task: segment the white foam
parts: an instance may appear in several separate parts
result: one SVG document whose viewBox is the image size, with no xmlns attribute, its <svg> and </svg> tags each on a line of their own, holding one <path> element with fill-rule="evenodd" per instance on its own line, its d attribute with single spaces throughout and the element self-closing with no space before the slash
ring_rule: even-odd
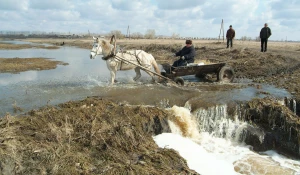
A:
<svg viewBox="0 0 300 175">
<path fill-rule="evenodd" d="M 158 146 L 162 148 L 170 148 L 174 149 L 186 160 L 189 167 L 190 168 L 203 175 L 217 175 L 221 174 L 232 175 L 241 174 L 238 172 L 249 174 L 259 174 L 264 171 L 264 174 L 271 174 L 278 175 L 284 173 L 292 174 L 300 172 L 300 161 L 292 160 L 280 155 L 273 151 L 264 152 L 263 155 L 251 151 L 251 146 L 246 145 L 237 142 L 233 139 L 215 137 L 214 135 L 207 132 L 199 132 L 196 121 L 188 109 L 181 107 L 174 106 L 168 110 L 171 110 L 174 114 L 174 116 L 185 122 L 188 127 L 188 132 L 183 135 L 180 126 L 177 126 L 176 122 L 169 121 L 169 123 L 172 133 L 164 133 L 153 137 Z"/>
<path fill-rule="evenodd" d="M 187 160 L 187 163 L 189 167 L 190 168 L 201 174 L 206 175 L 217 175 L 224 174 L 228 175 L 233 174 L 237 174 L 234 170 L 234 169 L 231 163 L 225 160 L 220 159 L 215 155 L 212 153 L 207 152 L 202 146 L 194 142 L 188 138 L 185 138 L 177 134 L 169 133 L 164 133 L 154 137 L 155 142 L 157 143 L 159 147 L 164 147 L 171 148 L 177 150 L 182 157 Z"/>
</svg>

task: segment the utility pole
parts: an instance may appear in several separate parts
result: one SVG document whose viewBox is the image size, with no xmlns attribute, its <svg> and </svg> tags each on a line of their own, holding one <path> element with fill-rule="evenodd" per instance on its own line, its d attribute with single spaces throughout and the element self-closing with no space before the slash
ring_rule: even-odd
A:
<svg viewBox="0 0 300 175">
<path fill-rule="evenodd" d="M 219 42 L 221 33 L 223 32 L 223 43 L 224 41 L 224 30 L 223 19 L 222 19 L 220 31 L 218 42 Z"/>
<path fill-rule="evenodd" d="M 129 26 L 128 24 L 127 32 L 127 36 L 130 40 L 130 31 Z"/>
</svg>

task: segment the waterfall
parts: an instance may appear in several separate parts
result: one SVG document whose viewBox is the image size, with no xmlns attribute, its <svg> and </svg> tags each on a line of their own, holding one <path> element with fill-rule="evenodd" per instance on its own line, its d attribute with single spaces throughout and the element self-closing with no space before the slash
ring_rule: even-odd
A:
<svg viewBox="0 0 300 175">
<path fill-rule="evenodd" d="M 203 132 L 207 132 L 216 137 L 223 138 L 236 141 L 242 141 L 243 136 L 245 133 L 244 129 L 249 125 L 245 122 L 243 122 L 238 119 L 240 114 L 241 114 L 240 110 L 235 110 L 237 111 L 235 115 L 233 117 L 229 117 L 227 111 L 227 105 L 215 105 L 217 106 L 209 107 L 206 109 L 200 108 L 198 109 L 194 112 L 193 113 L 197 121 L 199 131 Z"/>
<path fill-rule="evenodd" d="M 295 99 L 291 99 L 286 97 L 284 99 L 284 105 L 290 109 L 295 115 L 296 113 L 297 108 L 296 105 L 297 107 L 296 100 Z"/>
<path fill-rule="evenodd" d="M 187 162 L 189 167 L 201 174 L 209 175 L 216 174 L 228 174 L 232 175 L 241 174 L 272 174 L 276 175 L 287 174 L 294 174 L 300 171 L 300 165 L 298 161 L 292 160 L 280 155 L 273 151 L 262 152 L 263 156 L 252 151 L 253 147 L 246 143 L 245 139 L 256 140 L 255 144 L 260 144 L 257 142 L 263 142 L 264 137 L 259 137 L 264 135 L 259 128 L 242 121 L 245 117 L 242 105 L 231 106 L 230 104 L 226 105 L 217 105 L 209 107 L 198 108 L 192 112 L 190 103 L 186 103 L 185 107 L 174 106 L 168 109 L 173 115 L 168 122 L 172 133 L 164 133 L 154 137 L 155 142 L 162 148 L 168 148 L 175 149 Z M 294 130 L 291 128 L 292 135 Z M 255 133 L 255 136 L 250 135 Z M 238 144 L 242 142 L 244 144 Z"/>
</svg>

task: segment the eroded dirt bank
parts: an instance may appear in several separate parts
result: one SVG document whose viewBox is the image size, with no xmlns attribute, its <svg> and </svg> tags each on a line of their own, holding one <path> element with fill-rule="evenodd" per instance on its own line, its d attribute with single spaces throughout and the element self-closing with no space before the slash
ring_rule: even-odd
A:
<svg viewBox="0 0 300 175">
<path fill-rule="evenodd" d="M 119 105 L 110 101 L 98 98 L 89 98 L 82 101 L 64 103 L 56 107 L 48 107 L 43 109 L 31 111 L 26 115 L 19 117 L 13 117 L 8 115 L 0 119 L 0 154 L 0 173 L 3 174 L 133 174 L 198 174 L 189 169 L 185 160 L 180 157 L 178 153 L 170 149 L 163 149 L 158 147 L 151 136 L 170 131 L 167 120 L 172 118 L 172 114 L 158 108 L 152 107 L 133 106 Z"/>
</svg>

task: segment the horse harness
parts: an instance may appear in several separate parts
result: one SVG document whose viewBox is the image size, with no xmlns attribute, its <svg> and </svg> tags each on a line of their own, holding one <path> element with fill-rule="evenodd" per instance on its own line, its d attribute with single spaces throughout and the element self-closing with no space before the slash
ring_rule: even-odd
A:
<svg viewBox="0 0 300 175">
<path fill-rule="evenodd" d="M 115 54 L 115 49 L 113 49 L 111 53 L 108 55 L 104 57 L 102 57 L 103 60 L 107 60 L 111 58 L 115 58 L 117 53 L 121 53 L 125 54 L 124 53 L 135 56 L 136 59 L 139 65 L 142 66 L 140 59 L 138 56 L 141 52 L 141 50 L 138 54 L 136 50 L 135 49 L 135 54 L 132 54 L 126 51 L 121 50 L 116 53 Z M 121 60 L 124 58 L 121 58 L 120 61 L 121 61 L 120 66 L 120 70 L 122 70 L 122 65 L 124 61 Z"/>
</svg>

